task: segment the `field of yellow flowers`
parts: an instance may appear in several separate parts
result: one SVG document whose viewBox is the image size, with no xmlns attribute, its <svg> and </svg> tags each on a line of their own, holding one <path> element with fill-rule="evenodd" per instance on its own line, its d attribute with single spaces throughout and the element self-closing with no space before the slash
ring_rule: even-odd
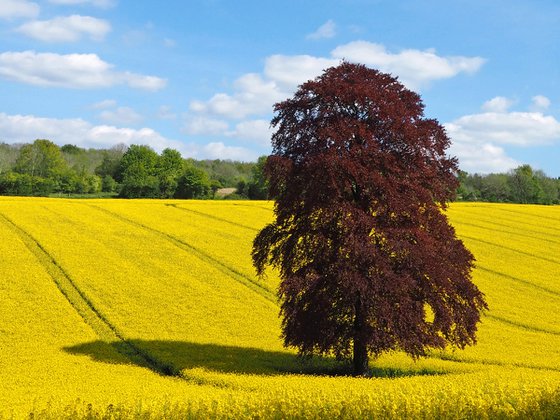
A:
<svg viewBox="0 0 560 420">
<path fill-rule="evenodd" d="M 458 234 L 478 260 L 473 279 L 485 294 L 491 309 L 484 314 L 475 348 L 440 351 L 416 362 L 400 353 L 387 354 L 372 362 L 373 378 L 361 379 L 344 376 L 345 367 L 327 358 L 300 360 L 293 351 L 282 347 L 275 289 L 278 279 L 272 271 L 265 280 L 256 279 L 250 257 L 252 240 L 258 230 L 273 218 L 271 202 L 146 200 L 84 200 L 0 197 L 0 418 L 204 418 L 208 417 L 257 418 L 362 418 L 366 417 L 445 418 L 560 417 L 560 207 L 470 203 L 453 203 L 447 213 Z"/>
</svg>

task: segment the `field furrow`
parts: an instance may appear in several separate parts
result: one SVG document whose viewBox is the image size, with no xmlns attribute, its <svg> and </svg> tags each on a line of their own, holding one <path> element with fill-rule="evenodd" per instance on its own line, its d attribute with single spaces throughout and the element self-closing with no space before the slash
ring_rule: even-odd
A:
<svg viewBox="0 0 560 420">
<path fill-rule="evenodd" d="M 210 265 L 218 268 L 225 274 L 263 296 L 265 298 L 274 303 L 276 302 L 275 296 L 261 283 L 254 278 L 242 273 L 233 266 L 226 265 L 222 261 L 215 258 L 212 255 L 201 250 L 189 243 L 172 235 L 130 219 L 109 210 L 95 206 L 90 206 L 139 228 L 148 230 L 162 237 L 171 242 L 179 248 L 197 257 Z"/>
<path fill-rule="evenodd" d="M 219 222 L 229 224 L 238 227 L 242 227 L 252 231 L 256 233 L 260 230 L 254 226 L 250 226 L 242 223 L 232 221 L 225 218 L 213 215 L 207 214 L 201 211 L 192 209 L 192 208 L 181 207 L 176 204 L 166 204 L 166 206 L 172 207 L 184 211 L 198 215 L 210 219 L 215 220 Z"/>
</svg>

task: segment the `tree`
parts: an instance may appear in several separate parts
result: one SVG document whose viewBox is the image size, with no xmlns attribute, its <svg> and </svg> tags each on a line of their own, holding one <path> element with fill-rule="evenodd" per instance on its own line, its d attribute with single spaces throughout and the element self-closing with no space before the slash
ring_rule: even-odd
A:
<svg viewBox="0 0 560 420">
<path fill-rule="evenodd" d="M 196 167 L 189 163 L 187 163 L 185 167 L 183 175 L 179 178 L 178 185 L 175 195 L 176 198 L 183 198 L 188 199 L 208 197 L 211 187 L 210 181 L 206 172 L 201 169 Z"/>
<path fill-rule="evenodd" d="M 252 178 L 247 187 L 247 192 L 248 198 L 252 199 L 261 200 L 267 199 L 268 195 L 268 187 L 264 173 L 264 169 L 266 162 L 267 156 L 262 156 L 258 158 L 258 159 L 256 164 L 252 167 Z"/>
<path fill-rule="evenodd" d="M 127 146 L 123 144 L 119 144 L 107 150 L 103 150 L 102 155 L 102 160 L 100 164 L 95 168 L 95 174 L 103 178 L 104 178 L 108 175 L 114 179 L 118 181 L 122 181 L 122 173 L 120 173 L 120 163 L 123 156 L 127 150 Z"/>
<path fill-rule="evenodd" d="M 363 66 L 344 62 L 339 66 L 327 69 L 321 76 L 300 86 L 294 97 L 274 106 L 272 151 L 265 165 L 271 199 L 275 199 L 275 220 L 258 233 L 253 244 L 253 263 L 261 277 L 269 264 L 279 270 L 281 281 L 278 292 L 281 301 L 282 333 L 285 345 L 296 347 L 302 355 L 333 354 L 340 358 L 352 356 L 355 375 L 366 375 L 370 355 L 376 356 L 386 351 L 400 349 L 415 358 L 425 355 L 428 348 L 443 348 L 449 344 L 461 348 L 475 343 L 480 311 L 487 307 L 483 295 L 470 280 L 474 257 L 456 236 L 443 211 L 457 188 L 457 160 L 446 156 L 449 140 L 443 127 L 435 120 L 424 118 L 421 99 L 391 76 Z"/>
<path fill-rule="evenodd" d="M 516 168 L 510 172 L 509 184 L 510 184 L 513 201 L 519 203 L 538 203 L 542 195 L 542 191 L 539 184 L 535 178 L 533 170 L 531 166 L 526 164 Z"/>
<path fill-rule="evenodd" d="M 49 140 L 41 139 L 37 139 L 31 144 L 26 144 L 21 147 L 19 155 L 15 163 L 15 171 L 24 174 L 46 178 L 50 178 L 54 179 L 58 177 L 63 173 L 67 166 L 62 155 L 60 148 L 55 144 Z"/>
<path fill-rule="evenodd" d="M 159 157 L 156 166 L 156 172 L 159 179 L 159 182 L 161 197 L 166 198 L 173 197 L 177 188 L 179 178 L 183 172 L 184 162 L 179 151 L 169 148 L 165 148 Z"/>
<path fill-rule="evenodd" d="M 122 174 L 122 188 L 119 195 L 126 198 L 157 197 L 159 194 L 159 181 L 156 175 L 156 164 L 158 160 L 158 156 L 156 152 L 148 146 L 142 145 L 131 145 L 120 161 L 119 173 Z"/>
</svg>

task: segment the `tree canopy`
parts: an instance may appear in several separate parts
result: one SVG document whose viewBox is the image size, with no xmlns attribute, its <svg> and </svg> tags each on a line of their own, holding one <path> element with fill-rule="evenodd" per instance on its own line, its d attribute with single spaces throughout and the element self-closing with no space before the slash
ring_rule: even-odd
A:
<svg viewBox="0 0 560 420">
<path fill-rule="evenodd" d="M 301 354 L 334 354 L 339 357 L 353 357 L 354 373 L 361 376 L 367 372 L 369 356 L 399 349 L 416 358 L 425 355 L 427 348 L 442 348 L 449 344 L 462 348 L 475 343 L 480 311 L 487 306 L 483 296 L 471 280 L 474 257 L 456 236 L 443 211 L 457 189 L 457 159 L 445 156 L 450 140 L 437 120 L 425 118 L 421 98 L 391 76 L 363 66 L 345 62 L 327 70 L 319 77 L 300 86 L 293 98 L 276 104 L 273 121 L 272 152 L 264 165 L 271 198 L 275 199 L 275 220 L 258 233 L 253 245 L 253 262 L 260 276 L 268 265 L 278 268 L 281 278 L 279 296 L 281 300 L 282 332 L 285 344 L 298 348 Z"/>
</svg>

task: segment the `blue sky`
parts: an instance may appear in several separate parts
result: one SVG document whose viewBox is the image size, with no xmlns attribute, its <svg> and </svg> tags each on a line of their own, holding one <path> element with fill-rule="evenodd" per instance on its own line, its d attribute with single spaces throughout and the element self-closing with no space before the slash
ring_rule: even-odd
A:
<svg viewBox="0 0 560 420">
<path fill-rule="evenodd" d="M 0 0 L 0 140 L 9 143 L 26 142 L 45 137 L 61 145 L 69 143 L 84 147 L 109 147 L 118 143 L 151 145 L 157 152 L 168 146 L 180 150 L 184 157 L 252 160 L 270 152 L 270 122 L 273 104 L 291 96 L 299 84 L 320 74 L 324 68 L 338 64 L 342 58 L 391 73 L 422 95 L 427 115 L 444 124 L 453 142 L 449 152 L 459 158 L 461 168 L 470 172 L 505 171 L 526 162 L 552 176 L 560 177 L 560 3 L 556 0 L 432 0 L 418 1 L 360 0 L 284 0 L 280 2 L 244 0 L 190 0 L 161 2 L 121 0 Z"/>
</svg>

